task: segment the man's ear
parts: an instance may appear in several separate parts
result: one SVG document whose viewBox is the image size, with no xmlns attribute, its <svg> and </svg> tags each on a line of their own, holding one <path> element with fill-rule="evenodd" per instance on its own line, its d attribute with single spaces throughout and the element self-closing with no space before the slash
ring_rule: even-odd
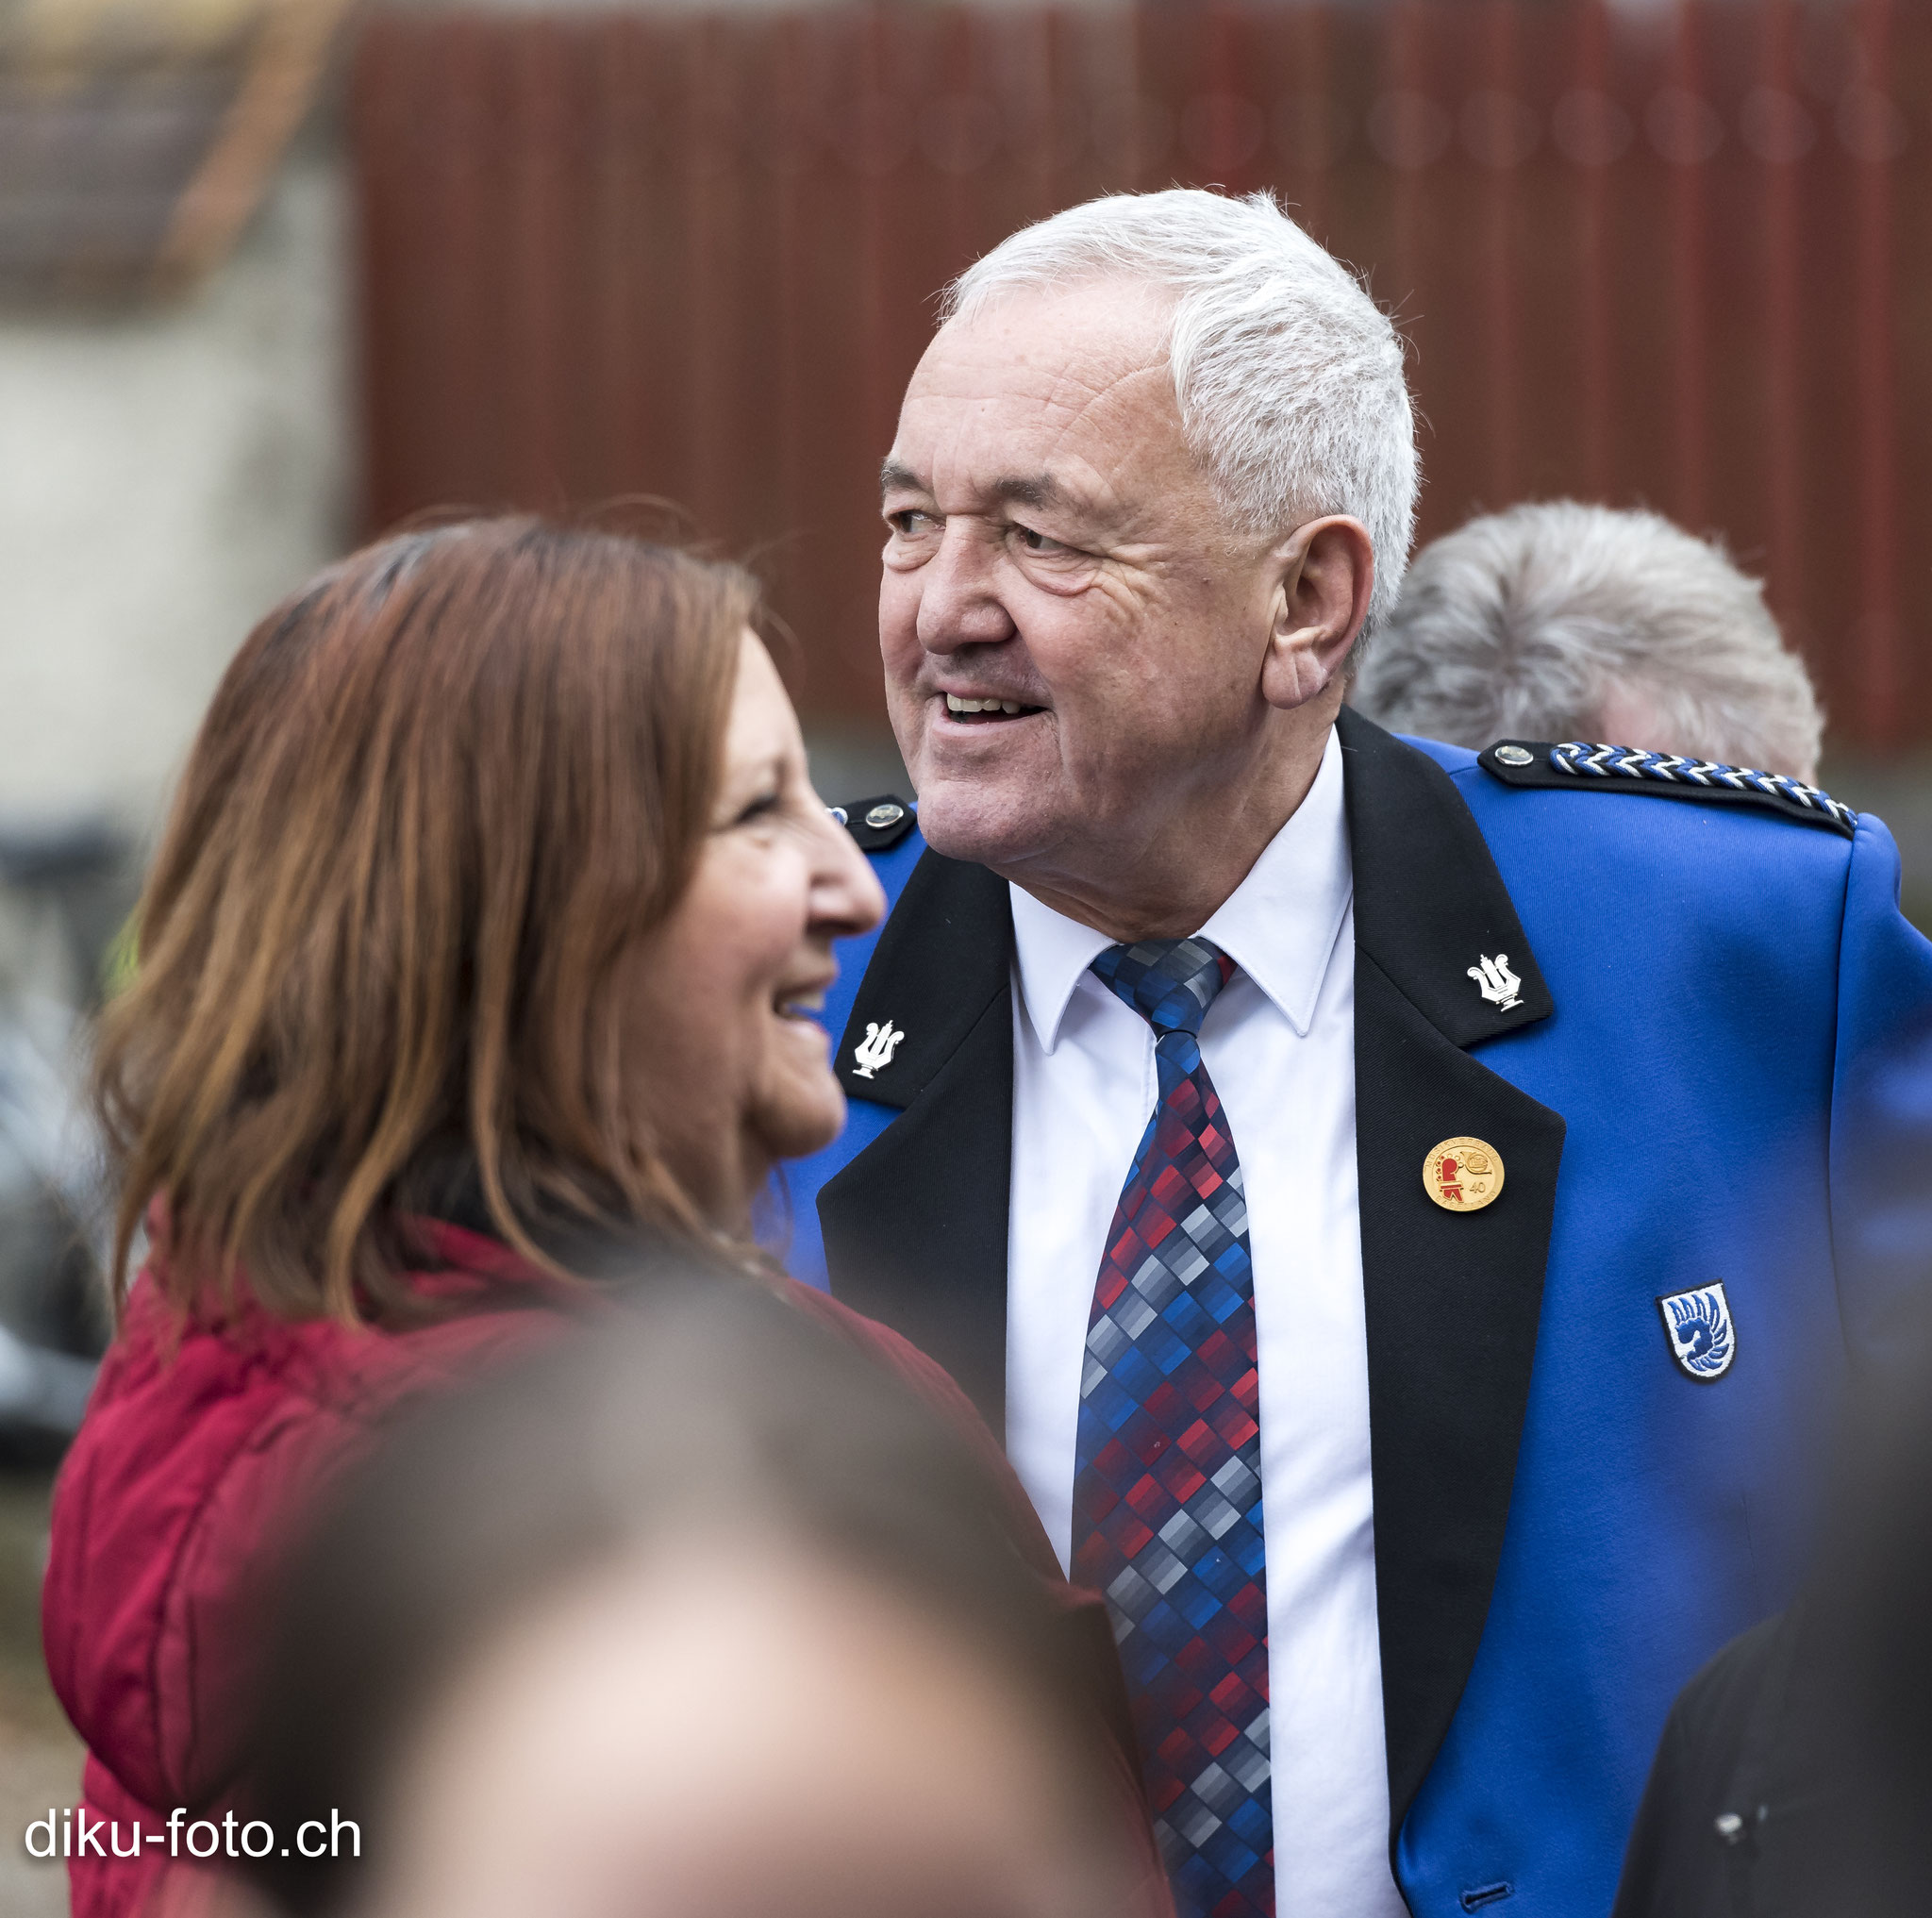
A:
<svg viewBox="0 0 1932 1918">
<path fill-rule="evenodd" d="M 1278 545 L 1272 554 L 1274 580 L 1271 600 L 1268 643 L 1259 688 L 1268 704 L 1287 711 L 1319 696 L 1336 678 L 1368 611 L 1374 582 L 1374 552 L 1369 533 L 1357 519 L 1338 515 L 1309 521 Z"/>
</svg>

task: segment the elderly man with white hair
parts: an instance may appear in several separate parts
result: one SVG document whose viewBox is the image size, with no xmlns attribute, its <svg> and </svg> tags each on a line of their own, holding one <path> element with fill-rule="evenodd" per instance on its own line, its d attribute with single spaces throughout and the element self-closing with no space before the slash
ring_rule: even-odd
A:
<svg viewBox="0 0 1932 1918">
<path fill-rule="evenodd" d="M 1352 705 L 1392 730 L 1479 748 L 1510 735 L 1563 742 L 1607 742 L 1737 767 L 1762 767 L 1807 783 L 1815 780 L 1823 720 L 1805 664 L 1786 647 L 1757 582 L 1745 575 L 1721 549 L 1653 513 L 1553 500 L 1478 517 L 1423 549 L 1409 566 L 1399 599 L 1350 694 Z"/>
<path fill-rule="evenodd" d="M 1417 472 L 1400 340 L 1355 281 L 1270 201 L 1182 191 L 1093 201 L 1012 236 L 962 276 L 908 388 L 883 473 L 882 650 L 891 718 L 918 793 L 843 809 L 895 903 L 881 933 L 853 945 L 824 1014 L 852 1112 L 845 1137 L 792 1183 L 792 1265 L 946 1362 L 993 1422 L 1074 1578 L 1107 1593 L 1138 1726 L 1151 1806 L 1184 1913 L 1599 1915 L 1666 1707 L 1688 1673 L 1788 1592 L 1806 1542 L 1822 1413 L 1882 1335 L 1888 1290 L 1917 1283 L 1912 1260 L 1860 1231 L 1865 1183 L 1925 1146 L 1879 1122 L 1871 1089 L 1932 1010 L 1932 951 L 1895 911 L 1896 855 L 1886 830 L 1794 780 L 1678 783 L 1641 757 L 1588 765 L 1530 742 L 1486 753 L 1402 742 L 1341 706 L 1350 662 L 1389 612 L 1408 544 Z"/>
</svg>

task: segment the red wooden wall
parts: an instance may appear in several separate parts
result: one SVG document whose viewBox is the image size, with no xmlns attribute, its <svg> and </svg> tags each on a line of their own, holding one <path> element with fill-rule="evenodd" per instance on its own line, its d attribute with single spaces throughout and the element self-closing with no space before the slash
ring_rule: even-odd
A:
<svg viewBox="0 0 1932 1918">
<path fill-rule="evenodd" d="M 1424 538 L 1483 508 L 1552 493 L 1649 504 L 1730 541 L 1816 665 L 1840 740 L 1883 749 L 1932 739 L 1932 7 L 1900 0 L 1694 0 L 1614 12 L 1598 0 L 1404 0 L 1347 6 L 1161 6 L 1064 12 L 905 7 L 720 15 L 387 16 L 367 27 L 356 60 L 353 112 L 363 218 L 368 523 L 378 526 L 428 504 L 574 506 L 636 492 L 674 499 L 727 549 L 755 558 L 804 647 L 803 700 L 820 715 L 878 713 L 873 612 L 879 535 L 874 477 L 942 282 L 1014 226 L 1101 191 L 1181 183 L 1273 188 L 1404 317 L 1424 415 Z"/>
</svg>

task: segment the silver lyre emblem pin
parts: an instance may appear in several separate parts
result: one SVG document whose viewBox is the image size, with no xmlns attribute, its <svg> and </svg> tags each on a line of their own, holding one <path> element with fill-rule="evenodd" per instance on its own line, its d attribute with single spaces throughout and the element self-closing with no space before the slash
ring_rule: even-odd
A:
<svg viewBox="0 0 1932 1918">
<path fill-rule="evenodd" d="M 854 1057 L 858 1076 L 871 1079 L 876 1071 L 889 1065 L 896 1049 L 906 1036 L 903 1030 L 895 1028 L 889 1019 L 881 1023 L 867 1022 L 866 1039 L 856 1047 Z"/>
<path fill-rule="evenodd" d="M 1511 1009 L 1519 1005 L 1522 981 L 1509 968 L 1507 954 L 1499 954 L 1493 958 L 1481 956 L 1479 965 L 1467 968 L 1467 976 L 1477 982 L 1482 997 L 1501 1010 Z"/>
</svg>

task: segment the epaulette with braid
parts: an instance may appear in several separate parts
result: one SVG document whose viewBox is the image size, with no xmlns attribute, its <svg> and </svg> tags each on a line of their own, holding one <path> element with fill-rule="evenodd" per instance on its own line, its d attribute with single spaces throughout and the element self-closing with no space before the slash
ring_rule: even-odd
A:
<svg viewBox="0 0 1932 1918">
<path fill-rule="evenodd" d="M 1479 763 L 1493 776 L 1514 786 L 1620 790 L 1694 801 L 1752 805 L 1853 837 L 1858 814 L 1821 790 L 1788 776 L 1658 752 L 1588 742 L 1550 742 L 1508 740 L 1496 742 L 1479 754 Z"/>
</svg>

